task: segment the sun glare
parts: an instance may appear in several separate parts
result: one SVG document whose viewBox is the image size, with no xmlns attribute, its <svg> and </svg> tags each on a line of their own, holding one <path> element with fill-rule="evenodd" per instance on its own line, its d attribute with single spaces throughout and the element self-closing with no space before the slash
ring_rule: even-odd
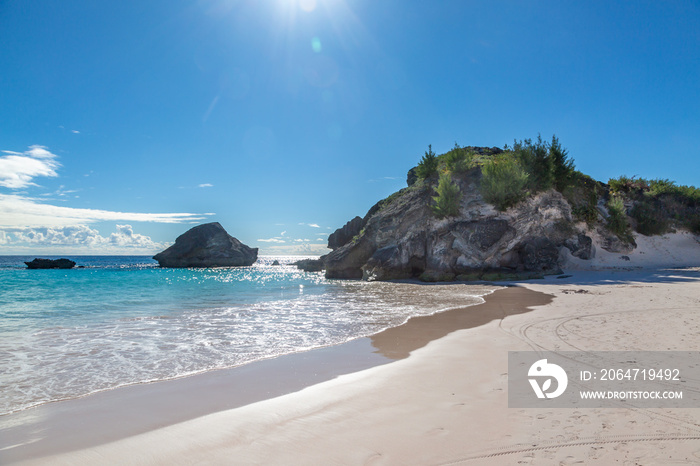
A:
<svg viewBox="0 0 700 466">
<path fill-rule="evenodd" d="M 316 0 L 299 0 L 299 4 L 301 9 L 307 12 L 311 12 L 312 11 L 316 8 L 317 4 Z"/>
</svg>

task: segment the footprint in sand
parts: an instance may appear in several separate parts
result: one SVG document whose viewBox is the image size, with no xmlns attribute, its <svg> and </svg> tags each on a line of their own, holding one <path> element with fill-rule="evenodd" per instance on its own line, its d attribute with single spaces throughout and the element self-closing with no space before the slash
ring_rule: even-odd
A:
<svg viewBox="0 0 700 466">
<path fill-rule="evenodd" d="M 692 453 L 693 456 L 699 459 L 700 459 L 700 449 Z"/>
<path fill-rule="evenodd" d="M 594 460 L 599 459 L 605 452 L 605 447 L 601 446 L 592 446 L 589 450 L 588 454 L 588 458 Z"/>
<path fill-rule="evenodd" d="M 441 427 L 437 427 L 426 432 L 426 435 L 434 436 L 435 435 L 443 435 L 447 433 L 446 429 L 445 429 Z"/>
<path fill-rule="evenodd" d="M 382 454 L 378 453 L 376 453 L 371 455 L 365 460 L 364 465 L 367 466 L 377 465 L 383 462 L 383 458 Z"/>
<path fill-rule="evenodd" d="M 560 466 L 564 466 L 578 464 L 584 464 L 584 461 L 580 460 L 575 457 L 571 456 L 567 456 L 567 457 L 563 459 L 558 463 Z"/>
</svg>

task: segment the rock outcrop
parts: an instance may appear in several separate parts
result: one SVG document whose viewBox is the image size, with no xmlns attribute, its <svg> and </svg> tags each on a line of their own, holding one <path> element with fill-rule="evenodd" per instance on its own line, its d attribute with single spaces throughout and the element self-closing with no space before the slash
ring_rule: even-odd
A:
<svg viewBox="0 0 700 466">
<path fill-rule="evenodd" d="M 36 258 L 31 261 L 25 263 L 29 269 L 70 269 L 75 267 L 76 263 L 71 260 L 63 258 L 59 259 L 46 259 Z"/>
<path fill-rule="evenodd" d="M 298 269 L 309 272 L 316 272 L 324 270 L 324 264 L 323 260 L 319 259 L 303 259 L 295 262 L 293 265 L 296 265 Z"/>
<path fill-rule="evenodd" d="M 417 278 L 427 280 L 476 279 L 480 278 L 526 276 L 561 273 L 560 265 L 563 249 L 568 249 L 571 254 L 582 259 L 590 259 L 595 253 L 591 239 L 574 222 L 569 204 L 559 192 L 552 190 L 531 197 L 504 212 L 498 211 L 484 200 L 478 188 L 481 172 L 476 168 L 457 181 L 462 194 L 459 216 L 438 219 L 431 210 L 433 191 L 431 183 L 415 183 L 374 206 L 365 218 L 361 233 L 322 258 L 328 278 L 362 278 L 368 280 L 383 280 Z"/>
<path fill-rule="evenodd" d="M 342 227 L 338 229 L 328 237 L 328 247 L 334 250 L 345 245 L 360 233 L 365 223 L 361 217 L 357 216 L 349 221 Z"/>
<path fill-rule="evenodd" d="M 190 267 L 212 267 L 251 266 L 257 259 L 258 249 L 248 247 L 235 238 L 229 235 L 223 227 L 217 222 L 197 226 L 187 231 L 176 239 L 175 244 L 153 257 L 161 267 L 171 267 L 175 268 Z"/>
</svg>

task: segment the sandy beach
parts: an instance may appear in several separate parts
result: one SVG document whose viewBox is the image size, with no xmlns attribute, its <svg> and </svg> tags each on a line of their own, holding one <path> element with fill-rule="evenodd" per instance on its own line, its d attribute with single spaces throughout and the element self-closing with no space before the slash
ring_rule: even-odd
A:
<svg viewBox="0 0 700 466">
<path fill-rule="evenodd" d="M 700 409 L 561 409 L 547 410 L 507 408 L 507 352 L 515 350 L 700 350 L 700 312 L 700 273 L 699 269 L 639 271 L 579 272 L 566 279 L 551 278 L 496 292 L 482 305 L 444 314 L 455 316 L 473 314 L 468 320 L 479 325 L 439 335 L 454 323 L 454 316 L 432 327 L 438 338 L 394 348 L 398 353 L 413 349 L 408 358 L 342 375 L 288 394 L 205 415 L 115 440 L 61 452 L 48 449 L 39 456 L 28 447 L 23 458 L 13 456 L 13 448 L 4 448 L 2 462 L 15 461 L 28 464 L 206 464 L 698 464 L 700 460 Z M 411 341 L 410 334 L 418 335 L 431 324 L 414 319 L 411 325 L 383 334 L 383 348 Z M 208 396 L 193 377 L 189 388 L 192 399 Z M 151 392 L 160 384 L 143 386 Z M 107 419 L 101 430 L 111 430 Z"/>
<path fill-rule="evenodd" d="M 700 408 L 667 409 L 617 408 L 516 409 L 508 407 L 508 351 L 700 351 L 700 269 L 687 266 L 698 257 L 683 253 L 689 236 L 681 235 L 659 244 L 645 244 L 620 267 L 618 255 L 603 254 L 587 268 L 566 275 L 505 286 L 488 296 L 483 304 L 412 319 L 405 325 L 350 343 L 173 381 L 117 389 L 71 401 L 55 403 L 3 417 L 1 463 L 34 464 L 599 464 L 700 464 Z M 700 391 L 700 380 L 689 380 L 686 389 Z M 664 260 L 679 263 L 687 268 L 661 267 Z"/>
</svg>

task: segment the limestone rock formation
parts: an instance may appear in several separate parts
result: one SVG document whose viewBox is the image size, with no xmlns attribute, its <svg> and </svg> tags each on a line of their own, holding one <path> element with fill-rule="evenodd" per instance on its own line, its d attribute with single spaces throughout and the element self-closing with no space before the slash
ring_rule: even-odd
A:
<svg viewBox="0 0 700 466">
<path fill-rule="evenodd" d="M 251 266 L 257 259 L 258 249 L 248 247 L 235 238 L 229 235 L 223 227 L 217 222 L 197 226 L 189 230 L 177 238 L 175 244 L 153 257 L 161 267 L 172 267 L 176 268 L 189 267 L 217 267 L 240 266 Z"/>
<path fill-rule="evenodd" d="M 409 278 L 421 278 L 425 280 L 475 279 L 491 276 L 525 276 L 560 273 L 560 255 L 565 248 L 573 255 L 582 259 L 590 259 L 595 253 L 591 240 L 583 230 L 578 229 L 572 217 L 570 205 L 559 192 L 552 190 L 538 194 L 503 212 L 498 211 L 484 200 L 478 188 L 480 171 L 474 170 L 458 181 L 462 197 L 458 216 L 439 219 L 432 212 L 430 206 L 435 192 L 428 183 L 415 183 L 374 206 L 365 218 L 361 233 L 322 258 L 328 278 L 363 278 L 369 280 L 385 280 Z"/>
<path fill-rule="evenodd" d="M 360 233 L 365 223 L 361 217 L 357 216 L 349 221 L 342 227 L 338 229 L 328 237 L 328 247 L 331 249 L 336 249 L 346 244 Z"/>
<path fill-rule="evenodd" d="M 31 261 L 25 263 L 29 269 L 70 269 L 75 267 L 76 263 L 71 260 L 63 258 L 59 259 L 46 259 L 36 258 Z"/>
</svg>

